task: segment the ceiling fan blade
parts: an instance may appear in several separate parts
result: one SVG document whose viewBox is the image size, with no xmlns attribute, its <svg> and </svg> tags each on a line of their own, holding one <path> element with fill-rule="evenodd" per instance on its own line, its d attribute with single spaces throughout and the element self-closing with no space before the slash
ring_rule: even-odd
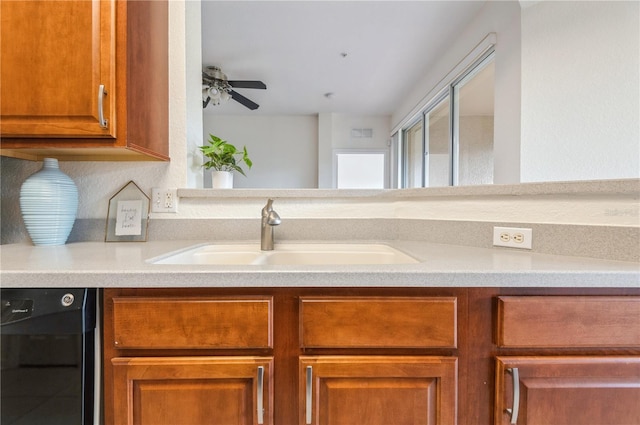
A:
<svg viewBox="0 0 640 425">
<path fill-rule="evenodd" d="M 232 98 L 246 107 L 252 110 L 258 109 L 259 105 L 245 97 L 236 92 L 232 90 L 230 93 Z"/>
<path fill-rule="evenodd" d="M 261 89 L 265 89 L 267 88 L 265 84 L 261 81 L 245 81 L 229 80 L 228 82 L 232 87 L 237 88 L 242 88 Z"/>
</svg>

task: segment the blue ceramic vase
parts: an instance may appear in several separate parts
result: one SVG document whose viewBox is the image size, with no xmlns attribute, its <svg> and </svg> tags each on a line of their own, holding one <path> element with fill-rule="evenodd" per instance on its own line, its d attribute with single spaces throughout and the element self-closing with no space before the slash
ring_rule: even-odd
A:
<svg viewBox="0 0 640 425">
<path fill-rule="evenodd" d="M 25 180 L 21 187 L 20 194 L 20 206 L 23 219 L 27 230 L 34 244 L 47 246 L 62 245 L 66 243 L 76 218 L 78 203 L 78 193 L 76 185 L 70 177 L 60 171 L 57 159 L 45 158 L 43 168 Z"/>
</svg>

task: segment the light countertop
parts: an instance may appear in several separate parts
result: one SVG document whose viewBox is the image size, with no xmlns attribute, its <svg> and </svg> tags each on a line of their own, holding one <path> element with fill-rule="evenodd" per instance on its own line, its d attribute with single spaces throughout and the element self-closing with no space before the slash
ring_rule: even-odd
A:
<svg viewBox="0 0 640 425">
<path fill-rule="evenodd" d="M 325 199 L 356 198 L 406 198 L 480 196 L 554 195 L 599 194 L 628 194 L 637 196 L 640 189 L 640 179 L 614 179 L 608 180 L 573 181 L 561 182 L 539 182 L 512 184 L 493 184 L 466 186 L 455 186 L 403 189 L 276 189 L 272 188 L 264 189 L 178 189 L 178 196 L 182 198 L 239 198 L 244 199 L 256 197 L 262 200 L 269 197 L 276 198 L 321 198 Z"/>
<path fill-rule="evenodd" d="M 145 261 L 170 252 L 208 242 L 204 241 L 185 240 L 181 241 L 155 241 L 132 243 L 77 242 L 55 247 L 37 247 L 28 243 L 0 245 L 0 286 L 5 287 L 286 287 L 541 287 L 587 287 L 640 288 L 640 263 L 543 254 L 502 248 L 480 248 L 413 241 L 376 241 L 396 248 L 420 260 L 418 264 L 382 265 L 266 266 L 157 265 Z M 240 241 L 254 243 L 258 241 Z"/>
</svg>

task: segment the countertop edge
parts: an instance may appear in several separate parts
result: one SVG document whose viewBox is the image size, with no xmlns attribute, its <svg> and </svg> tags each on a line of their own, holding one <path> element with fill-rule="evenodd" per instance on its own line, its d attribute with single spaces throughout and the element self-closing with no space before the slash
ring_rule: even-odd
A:
<svg viewBox="0 0 640 425">
<path fill-rule="evenodd" d="M 178 189 L 178 196 L 182 198 L 263 198 L 267 197 L 284 198 L 390 198 L 441 197 L 472 196 L 525 196 L 548 195 L 611 194 L 628 194 L 640 197 L 640 179 L 631 178 L 629 179 L 619 179 L 580 181 L 546 182 L 531 182 L 516 184 L 499 184 L 468 186 L 421 188 L 405 189 L 306 189 L 302 188 L 280 189 L 239 188 L 229 189 L 198 189 L 184 188 Z"/>
<path fill-rule="evenodd" d="M 148 260 L 200 245 L 208 241 L 181 240 L 134 243 L 79 242 L 56 247 L 36 247 L 26 244 L 1 245 L 0 285 L 4 287 L 213 287 L 225 288 L 306 287 L 572 287 L 640 288 L 640 263 L 524 252 L 517 250 L 469 247 L 417 241 L 376 241 L 395 248 L 417 259 L 418 263 L 411 264 L 339 265 L 280 265 L 241 266 L 219 265 L 152 264 Z"/>
<path fill-rule="evenodd" d="M 640 288 L 640 273 L 628 271 L 578 272 L 542 271 L 490 271 L 439 271 L 404 273 L 394 272 L 298 271 L 248 271 L 223 271 L 179 272 L 175 271 L 150 273 L 146 271 L 124 272 L 115 271 L 87 272 L 50 271 L 34 272 L 0 271 L 0 286 L 5 287 L 60 287 L 135 288 L 192 287 L 226 288 L 317 287 L 321 288 L 336 287 L 354 288 L 369 287 L 389 288 L 416 287 L 481 287 L 602 288 Z"/>
</svg>

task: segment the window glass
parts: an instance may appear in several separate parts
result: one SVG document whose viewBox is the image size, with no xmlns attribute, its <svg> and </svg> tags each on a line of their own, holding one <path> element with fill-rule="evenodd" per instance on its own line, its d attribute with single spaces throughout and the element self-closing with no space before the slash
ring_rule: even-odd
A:
<svg viewBox="0 0 640 425">
<path fill-rule="evenodd" d="M 383 152 L 372 152 L 368 153 L 336 153 L 337 165 L 337 188 L 342 189 L 380 189 L 385 188 L 385 184 L 386 178 L 385 174 L 386 154 Z"/>
<path fill-rule="evenodd" d="M 494 65 L 493 56 L 490 56 L 473 69 L 470 73 L 453 85 L 455 110 L 454 117 L 454 170 L 453 179 L 454 185 L 470 185 L 489 184 L 493 183 L 494 97 Z"/>
<path fill-rule="evenodd" d="M 405 168 L 404 179 L 404 187 L 409 188 L 423 187 L 423 160 L 424 156 L 423 135 L 423 123 L 421 119 L 404 132 L 404 164 Z"/>
<path fill-rule="evenodd" d="M 428 130 L 426 133 L 427 163 L 427 177 L 425 183 L 425 187 L 438 187 L 450 185 L 451 166 L 450 117 L 450 104 L 448 96 L 425 114 L 425 120 Z"/>
</svg>

